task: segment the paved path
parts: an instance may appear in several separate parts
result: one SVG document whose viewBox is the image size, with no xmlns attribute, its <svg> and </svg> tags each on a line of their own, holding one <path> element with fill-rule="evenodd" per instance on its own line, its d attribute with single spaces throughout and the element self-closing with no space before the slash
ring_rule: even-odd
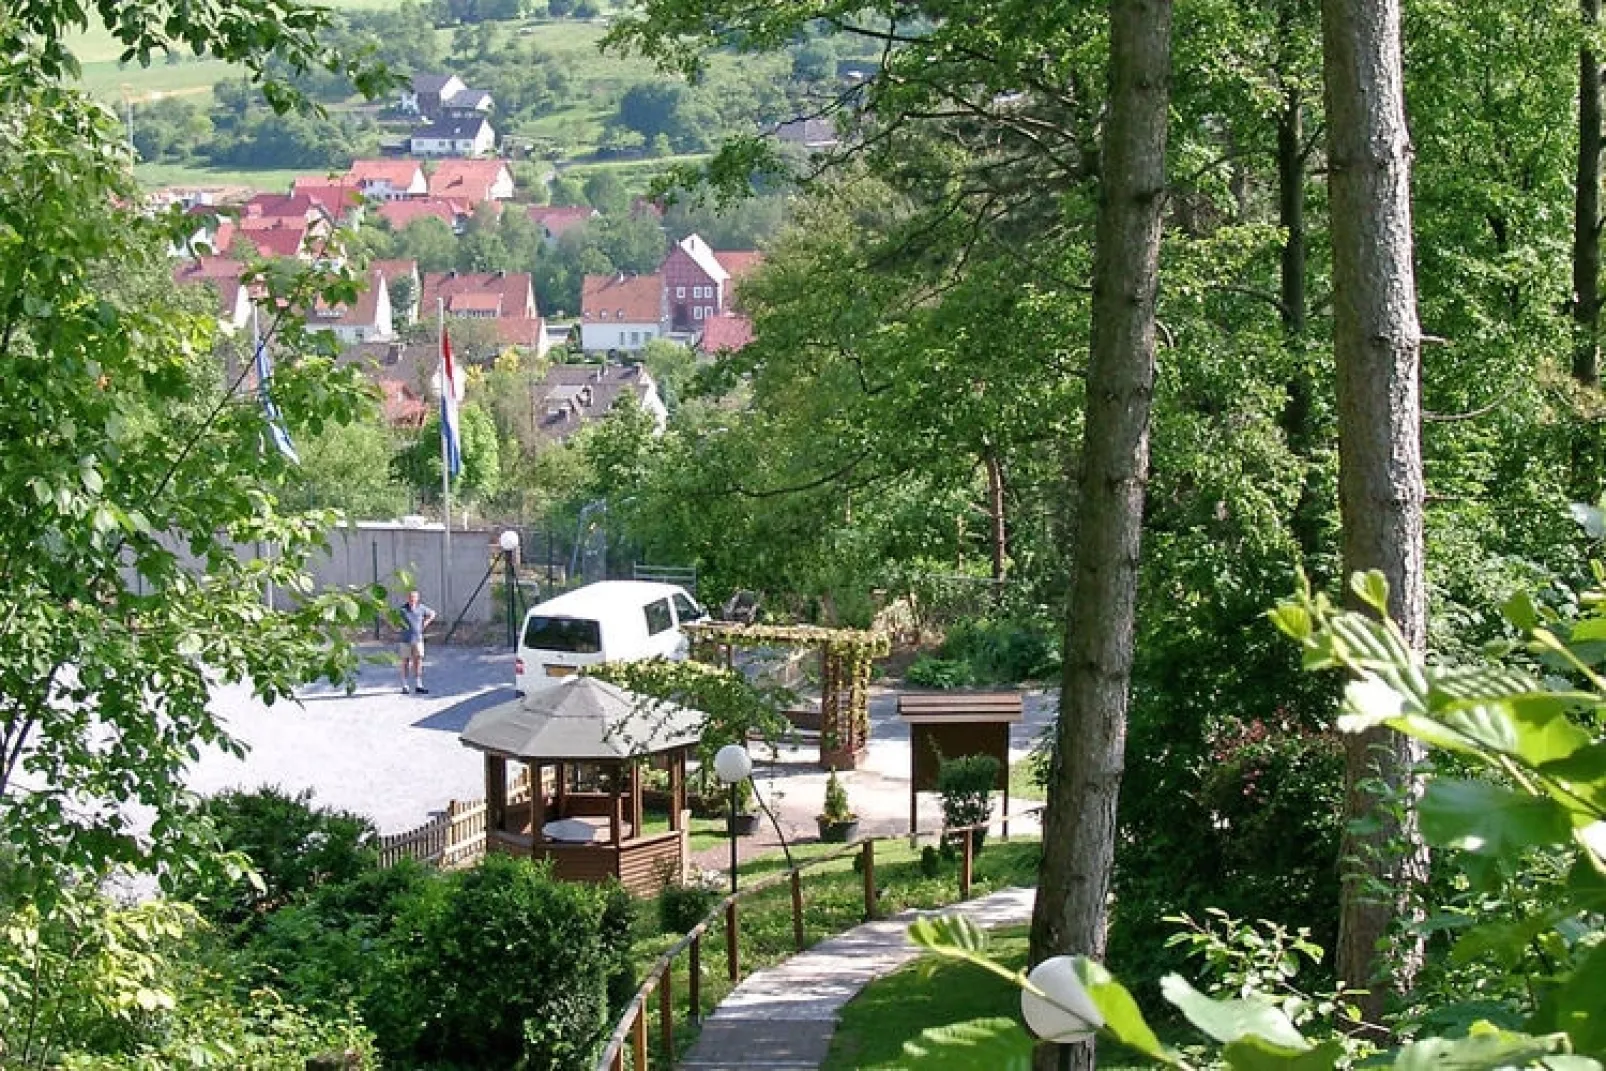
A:
<svg viewBox="0 0 1606 1071">
<path fill-rule="evenodd" d="M 908 911 L 889 919 L 863 924 L 769 969 L 755 972 L 737 986 L 709 1017 L 693 1047 L 679 1066 L 697 1071 L 739 1071 L 744 1068 L 795 1071 L 820 1068 L 827 1056 L 841 1008 L 869 983 L 915 959 L 921 952 L 906 939 L 909 925 L 921 915 L 963 913 L 984 928 L 1027 923 L 1031 916 L 1035 889 L 1010 888 L 937 912 Z"/>
</svg>

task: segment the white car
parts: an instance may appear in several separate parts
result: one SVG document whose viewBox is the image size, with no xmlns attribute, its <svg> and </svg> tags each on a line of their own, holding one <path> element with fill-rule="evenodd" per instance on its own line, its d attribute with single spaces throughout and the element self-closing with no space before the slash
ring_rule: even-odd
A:
<svg viewBox="0 0 1606 1071">
<path fill-rule="evenodd" d="M 520 632 L 515 669 L 515 690 L 522 696 L 548 679 L 573 674 L 582 666 L 607 661 L 633 661 L 659 657 L 683 661 L 689 654 L 689 640 L 679 627 L 686 622 L 708 620 L 708 615 L 681 586 L 641 581 L 604 581 L 583 586 L 537 605 L 527 613 Z"/>
</svg>

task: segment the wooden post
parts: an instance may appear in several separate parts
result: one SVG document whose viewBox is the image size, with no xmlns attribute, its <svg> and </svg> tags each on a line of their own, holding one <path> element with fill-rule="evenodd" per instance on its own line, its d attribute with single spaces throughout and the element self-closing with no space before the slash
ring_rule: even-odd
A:
<svg viewBox="0 0 1606 1071">
<path fill-rule="evenodd" d="M 622 763 L 612 763 L 612 775 L 610 779 L 610 807 L 609 811 L 610 831 L 610 841 L 617 847 L 622 841 L 622 822 L 621 811 L 622 805 L 621 782 L 624 771 Z"/>
<path fill-rule="evenodd" d="M 726 910 L 726 937 L 728 978 L 734 984 L 740 980 L 738 904 L 733 899 Z"/>
<path fill-rule="evenodd" d="M 507 783 L 506 778 L 507 758 L 486 753 L 485 758 L 487 849 L 494 842 L 494 834 L 505 830 L 506 818 Z"/>
<path fill-rule="evenodd" d="M 624 1048 L 622 1044 L 615 1052 L 611 1067 L 611 1071 L 625 1071 Z"/>
<path fill-rule="evenodd" d="M 874 840 L 866 839 L 862 846 L 862 865 L 865 909 L 864 916 L 865 921 L 873 920 L 876 916 L 876 893 Z"/>
<path fill-rule="evenodd" d="M 1009 838 L 1009 823 L 1008 816 L 1010 812 L 1010 797 L 1009 792 L 1010 768 L 1006 758 L 1004 766 L 1003 809 L 1003 819 L 1001 831 L 1001 840 L 1007 842 Z M 1007 758 L 1007 726 L 1006 730 L 1006 749 L 1005 753 Z"/>
<path fill-rule="evenodd" d="M 700 1003 L 701 999 L 701 989 L 700 980 L 701 970 L 700 953 L 701 935 L 694 936 L 690 944 L 688 966 L 689 1013 L 691 1022 L 695 1024 L 701 1023 L 702 1019 Z"/>
<path fill-rule="evenodd" d="M 631 825 L 631 839 L 640 839 L 643 835 L 643 792 L 641 770 L 641 762 L 630 762 L 630 805 L 632 810 Z"/>
<path fill-rule="evenodd" d="M 801 873 L 793 869 L 790 878 L 794 940 L 796 952 L 802 952 L 805 948 L 805 932 L 803 912 Z"/>
<path fill-rule="evenodd" d="M 970 899 L 973 874 L 973 841 L 974 829 L 966 827 L 962 835 L 962 854 L 960 876 L 960 900 L 966 900 Z"/>
<path fill-rule="evenodd" d="M 632 1033 L 632 1048 L 635 1071 L 648 1071 L 648 1009 L 644 999 L 637 1007 Z"/>
<path fill-rule="evenodd" d="M 672 1067 L 674 1063 L 675 1048 L 674 1037 L 672 985 L 673 962 L 665 967 L 660 982 L 660 1017 L 661 1043 L 664 1054 L 665 1065 Z"/>
<path fill-rule="evenodd" d="M 911 848 L 915 847 L 917 839 L 916 834 L 918 826 L 918 792 L 912 775 L 911 775 L 909 803 L 909 824 L 908 829 Z"/>
</svg>

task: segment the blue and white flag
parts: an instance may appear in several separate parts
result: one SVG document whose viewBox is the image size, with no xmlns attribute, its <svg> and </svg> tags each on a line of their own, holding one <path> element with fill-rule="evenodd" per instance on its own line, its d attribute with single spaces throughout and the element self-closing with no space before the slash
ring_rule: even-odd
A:
<svg viewBox="0 0 1606 1071">
<path fill-rule="evenodd" d="M 282 418 L 281 414 L 271 395 L 272 362 L 267 350 L 266 341 L 258 333 L 255 314 L 253 315 L 254 357 L 258 393 L 272 440 L 279 451 L 294 464 L 299 464 L 299 458 Z"/>
<path fill-rule="evenodd" d="M 449 476 L 455 476 L 461 473 L 461 456 L 458 411 L 459 396 L 461 389 L 452 353 L 448 334 L 442 330 L 440 383 L 441 429 L 443 445 L 443 456 Z"/>
</svg>

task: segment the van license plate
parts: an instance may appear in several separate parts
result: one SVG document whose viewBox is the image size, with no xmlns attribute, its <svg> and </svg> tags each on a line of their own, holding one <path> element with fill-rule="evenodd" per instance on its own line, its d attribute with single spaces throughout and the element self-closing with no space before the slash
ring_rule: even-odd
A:
<svg viewBox="0 0 1606 1071">
<path fill-rule="evenodd" d="M 555 665 L 547 665 L 544 667 L 546 676 L 553 677 L 565 677 L 573 675 L 577 672 L 576 667 Z"/>
</svg>

